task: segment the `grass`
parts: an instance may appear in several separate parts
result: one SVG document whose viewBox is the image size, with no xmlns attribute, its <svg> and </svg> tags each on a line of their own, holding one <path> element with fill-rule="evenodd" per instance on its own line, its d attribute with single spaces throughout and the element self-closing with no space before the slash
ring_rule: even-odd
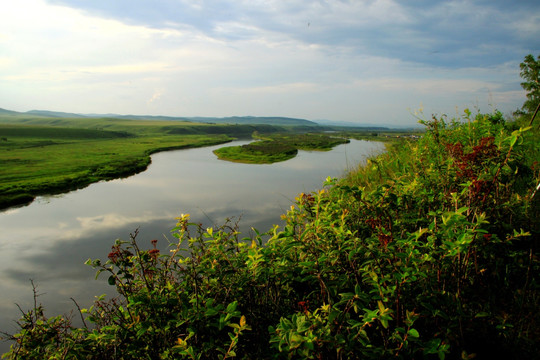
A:
<svg viewBox="0 0 540 360">
<path fill-rule="evenodd" d="M 283 161 L 293 158 L 297 154 L 298 150 L 290 145 L 277 143 L 273 141 L 258 141 L 250 144 L 239 146 L 227 146 L 213 151 L 220 159 L 235 162 L 254 164 L 266 164 Z"/>
<path fill-rule="evenodd" d="M 417 139 L 424 133 L 423 129 L 405 130 L 396 130 L 374 131 L 367 131 L 357 130 L 353 131 L 341 129 L 341 130 L 336 132 L 336 136 L 340 136 L 360 140 L 387 142 L 393 142 L 398 139 Z"/>
<path fill-rule="evenodd" d="M 248 163 L 270 163 L 287 160 L 295 156 L 298 150 L 327 150 L 348 140 L 323 134 L 302 134 L 298 127 L 289 127 L 264 124 L 215 124 L 159 120 L 133 120 L 114 118 L 57 118 L 23 114 L 5 114 L 0 116 L 0 209 L 31 202 L 38 195 L 59 193 L 84 187 L 94 182 L 131 175 L 146 169 L 150 161 L 150 154 L 160 151 L 205 146 L 228 142 L 234 138 L 249 138 L 253 135 L 262 140 L 242 147 L 224 147 L 215 152 L 220 159 Z"/>
<path fill-rule="evenodd" d="M 94 182 L 126 176 L 142 171 L 149 165 L 151 154 L 160 151 L 212 145 L 230 141 L 234 135 L 246 134 L 251 128 L 245 126 L 240 129 L 231 125 L 211 125 L 211 129 L 205 134 L 206 125 L 183 122 L 126 120 L 118 119 L 63 119 L 11 116 L 2 116 L 0 120 L 0 209 L 15 205 L 31 202 L 37 195 L 58 193 L 87 186 Z M 265 128 L 259 130 L 270 131 L 273 129 Z"/>
<path fill-rule="evenodd" d="M 273 134 L 262 136 L 259 133 L 255 136 L 262 140 L 245 145 L 225 147 L 213 151 L 220 159 L 235 162 L 258 164 L 268 164 L 288 160 L 296 156 L 298 150 L 306 150 L 311 151 L 315 150 L 322 151 L 326 151 L 339 144 L 348 143 L 348 139 L 332 137 L 322 134 Z"/>
<path fill-rule="evenodd" d="M 160 136 L 135 137 L 106 139 L 74 140 L 66 142 L 43 139 L 34 139 L 26 141 L 17 141 L 15 147 L 1 152 L 0 161 L 0 208 L 15 204 L 32 200 L 36 195 L 61 192 L 86 186 L 94 182 L 131 175 L 145 169 L 150 162 L 150 154 L 165 150 L 205 146 L 226 142 L 231 139 L 224 135 L 215 136 L 201 135 L 181 135 L 173 136 Z"/>
</svg>

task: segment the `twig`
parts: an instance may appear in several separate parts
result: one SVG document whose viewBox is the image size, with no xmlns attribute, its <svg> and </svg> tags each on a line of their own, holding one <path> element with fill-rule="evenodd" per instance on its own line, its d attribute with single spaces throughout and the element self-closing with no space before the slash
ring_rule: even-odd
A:
<svg viewBox="0 0 540 360">
<path fill-rule="evenodd" d="M 87 328 L 88 330 L 88 327 L 82 314 L 82 313 L 81 309 L 79 305 L 73 297 L 71 297 L 69 298 L 73 301 L 77 308 L 82 321 L 86 329 Z"/>
</svg>

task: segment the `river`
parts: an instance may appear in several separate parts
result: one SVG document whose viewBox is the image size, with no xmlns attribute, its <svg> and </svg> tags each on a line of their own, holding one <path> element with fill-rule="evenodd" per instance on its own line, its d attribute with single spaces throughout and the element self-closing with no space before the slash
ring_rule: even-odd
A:
<svg viewBox="0 0 540 360">
<path fill-rule="evenodd" d="M 105 293 L 114 295 L 114 288 L 107 285 L 106 276 L 94 281 L 95 271 L 83 263 L 89 258 L 105 259 L 116 239 L 129 240 L 129 234 L 139 228 L 138 241 L 146 248 L 150 248 L 150 239 L 156 239 L 164 245 L 172 237 L 169 232 L 176 222 L 175 217 L 188 212 L 193 221 L 209 226 L 223 224 L 226 218 L 240 219 L 240 229 L 248 237 L 252 226 L 264 233 L 274 224 L 281 224 L 280 216 L 291 206 L 295 196 L 302 192 L 310 192 L 321 188 L 325 178 L 342 176 L 348 170 L 365 161 L 366 157 L 382 151 L 385 147 L 382 143 L 351 140 L 350 144 L 340 145 L 327 152 L 312 152 L 300 151 L 296 157 L 288 161 L 267 165 L 240 164 L 218 160 L 212 151 L 220 146 L 163 152 L 152 155 L 152 162 L 146 171 L 127 178 L 93 184 L 83 189 L 56 196 L 39 197 L 30 205 L 6 210 L 0 213 L 0 330 L 11 333 L 17 330 L 14 321 L 21 317 L 17 304 L 24 310 L 32 309 L 33 300 L 31 278 L 37 287 L 38 301 L 44 305 L 46 317 L 68 313 L 74 306 L 73 297 L 81 307 L 89 307 L 95 296 Z M 7 351 L 9 344 L 0 343 L 0 353 Z M 227 145 L 239 145 L 246 142 L 238 141 Z"/>
</svg>

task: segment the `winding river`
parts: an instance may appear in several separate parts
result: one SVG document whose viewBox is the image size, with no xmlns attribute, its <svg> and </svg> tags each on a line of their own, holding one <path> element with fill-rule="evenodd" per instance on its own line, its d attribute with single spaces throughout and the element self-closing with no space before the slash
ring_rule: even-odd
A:
<svg viewBox="0 0 540 360">
<path fill-rule="evenodd" d="M 164 152 L 152 155 L 152 162 L 146 171 L 127 178 L 93 184 L 85 188 L 58 196 L 40 197 L 28 206 L 9 209 L 0 213 L 0 331 L 16 332 L 14 321 L 21 317 L 17 304 L 24 310 L 31 309 L 33 302 L 31 278 L 37 287 L 38 299 L 45 307 L 47 317 L 70 312 L 74 308 L 73 297 L 81 307 L 89 307 L 95 296 L 105 293 L 114 294 L 114 289 L 106 284 L 106 277 L 95 280 L 95 271 L 83 263 L 89 258 L 105 259 L 115 239 L 129 240 L 129 234 L 139 228 L 138 240 L 144 248 L 149 248 L 150 239 L 156 239 L 165 245 L 176 222 L 175 217 L 188 212 L 194 222 L 203 222 L 204 226 L 221 225 L 227 218 L 240 219 L 240 229 L 248 237 L 252 227 L 264 232 L 274 224 L 281 224 L 280 216 L 290 207 L 295 196 L 302 192 L 310 192 L 321 188 L 325 178 L 342 176 L 346 171 L 365 161 L 366 157 L 382 151 L 385 147 L 382 143 L 351 140 L 350 144 L 340 145 L 327 152 L 310 152 L 300 151 L 294 159 L 269 165 L 249 165 L 218 160 L 212 151 L 220 146 Z M 7 351 L 9 344 L 0 343 L 0 353 Z M 238 141 L 230 145 L 240 145 L 246 142 Z"/>
</svg>

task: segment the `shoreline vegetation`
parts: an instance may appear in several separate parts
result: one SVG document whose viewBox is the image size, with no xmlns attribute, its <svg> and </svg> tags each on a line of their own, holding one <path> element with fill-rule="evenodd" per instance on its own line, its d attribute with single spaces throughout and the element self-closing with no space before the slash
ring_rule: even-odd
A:
<svg viewBox="0 0 540 360">
<path fill-rule="evenodd" d="M 205 229 L 187 213 L 178 216 L 167 251 L 160 252 L 156 240 L 138 238 L 137 230 L 125 241 L 117 240 L 105 260 L 90 259 L 86 262 L 112 287 L 109 296 L 101 295 L 89 309 L 79 309 L 82 325 L 74 326 L 71 315 L 48 317 L 35 298 L 35 308 L 22 313 L 17 334 L 5 334 L 13 343 L 6 359 L 83 358 L 116 359 L 119 353 L 126 359 L 227 359 L 231 358 L 306 359 L 465 359 L 480 358 L 538 359 L 540 328 L 538 301 L 540 294 L 540 257 L 538 252 L 540 197 L 536 190 L 540 179 L 538 129 L 527 126 L 528 119 L 506 123 L 500 112 L 473 115 L 467 110 L 462 118 L 449 120 L 443 117 L 422 122 L 427 131 L 418 139 L 394 142 L 382 153 L 340 179 L 327 179 L 322 190 L 300 195 L 282 218 L 286 225 L 243 238 L 234 222 Z"/>
<path fill-rule="evenodd" d="M 18 116 L 2 115 L 0 121 L 0 210 L 13 206 L 29 204 L 36 196 L 57 194 L 85 187 L 95 182 L 130 176 L 146 169 L 150 162 L 150 154 L 162 151 L 214 145 L 228 142 L 235 138 L 249 137 L 255 130 L 261 133 L 284 131 L 282 127 L 261 124 L 257 125 L 221 125 L 172 121 L 109 119 L 77 119 Z"/>
<path fill-rule="evenodd" d="M 45 126 L 9 125 L 0 124 L 0 133 L 5 140 L 0 141 L 0 210 L 12 206 L 29 204 L 36 196 L 56 194 L 82 188 L 96 182 L 130 176 L 145 170 L 150 163 L 150 156 L 156 152 L 214 145 L 228 142 L 233 139 L 225 134 L 211 135 L 169 135 L 151 134 L 140 136 L 125 132 Z"/>
<path fill-rule="evenodd" d="M 196 136 L 191 135 L 165 139 L 160 137 L 146 138 L 144 142 L 122 141 L 115 140 L 94 142 L 80 142 L 68 144 L 56 144 L 37 145 L 40 149 L 39 157 L 34 153 L 23 160 L 15 158 L 0 160 L 3 166 L 7 165 L 12 172 L 4 177 L 5 181 L 0 186 L 0 210 L 13 206 L 30 204 L 36 196 L 58 194 L 83 188 L 93 183 L 131 176 L 145 170 L 151 162 L 150 156 L 157 152 L 215 145 L 232 141 L 227 136 Z M 73 151 L 69 164 L 59 163 L 57 156 L 61 156 L 63 161 L 68 159 L 62 154 Z M 39 162 L 38 168 L 47 167 L 57 171 L 43 170 L 44 174 L 40 174 L 41 170 L 33 169 L 33 165 Z M 27 151 L 17 151 L 18 155 Z M 79 155 L 85 159 L 78 159 Z"/>
<path fill-rule="evenodd" d="M 329 151 L 336 145 L 348 143 L 350 141 L 346 138 L 334 137 L 326 134 L 312 133 L 287 135 L 281 134 L 273 134 L 262 136 L 256 132 L 253 136 L 257 141 L 245 145 L 237 146 L 224 147 L 214 150 L 219 159 L 234 162 L 238 162 L 252 164 L 269 164 L 288 160 L 295 157 L 299 150 L 314 151 Z"/>
<path fill-rule="evenodd" d="M 259 118 L 259 121 L 276 121 L 279 125 L 264 123 L 247 124 L 241 121 L 256 121 L 258 118 L 229 118 L 240 123 L 201 123 L 178 120 L 164 120 L 160 117 L 149 120 L 142 117 L 124 118 L 74 118 L 53 116 L 73 114 L 38 112 L 39 116 L 32 113 L 16 113 L 3 110 L 0 114 L 0 211 L 13 206 L 28 205 L 39 195 L 53 195 L 85 187 L 96 182 L 130 176 L 145 170 L 150 163 L 150 154 L 162 151 L 209 146 L 230 142 L 234 139 L 248 139 L 257 138 L 263 140 L 240 149 L 223 148 L 215 153 L 226 160 L 256 163 L 282 161 L 294 156 L 298 149 L 315 150 L 324 150 L 347 140 L 332 138 L 322 133 L 332 128 L 325 126 L 317 126 L 305 120 L 281 118 Z M 347 135 L 382 141 L 387 140 L 382 134 L 388 134 L 392 137 L 409 133 L 383 129 L 358 129 L 348 131 Z M 204 120 L 219 121 L 212 118 Z M 289 120 L 293 125 L 286 125 Z"/>
</svg>

